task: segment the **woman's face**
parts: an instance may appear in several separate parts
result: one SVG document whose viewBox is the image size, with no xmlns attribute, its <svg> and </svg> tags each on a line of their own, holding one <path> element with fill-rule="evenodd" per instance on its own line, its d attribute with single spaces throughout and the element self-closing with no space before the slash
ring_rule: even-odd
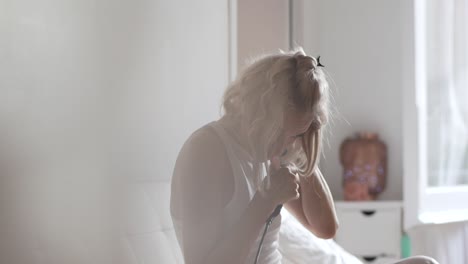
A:
<svg viewBox="0 0 468 264">
<path fill-rule="evenodd" d="M 272 147 L 268 154 L 269 160 L 275 157 L 279 157 L 287 151 L 287 149 L 291 144 L 297 140 L 301 140 L 304 135 L 309 128 L 313 120 L 313 114 L 309 113 L 299 112 L 292 110 L 286 112 L 283 125 L 283 130 L 278 140 Z"/>
</svg>

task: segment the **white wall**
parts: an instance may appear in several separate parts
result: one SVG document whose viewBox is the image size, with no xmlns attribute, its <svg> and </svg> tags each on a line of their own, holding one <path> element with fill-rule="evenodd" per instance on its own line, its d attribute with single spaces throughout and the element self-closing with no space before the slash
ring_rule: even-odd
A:
<svg viewBox="0 0 468 264">
<path fill-rule="evenodd" d="M 121 117 L 119 130 L 120 142 L 124 143 L 123 163 L 128 163 L 132 178 L 149 179 L 168 179 L 171 175 L 177 155 L 183 143 L 194 130 L 219 117 L 221 98 L 228 82 L 228 1 L 188 1 L 175 3 L 164 1 L 148 1 L 138 2 L 124 1 L 119 13 L 115 19 L 119 24 L 108 24 L 112 35 L 107 43 L 112 50 L 110 56 L 126 67 L 114 69 L 110 60 L 112 81 L 121 93 L 116 115 Z M 112 43 L 119 43 L 119 47 L 113 48 Z M 126 30 L 122 35 L 121 26 Z"/>
<path fill-rule="evenodd" d="M 335 199 L 342 199 L 342 169 L 338 159 L 340 143 L 347 137 L 358 131 L 376 131 L 388 146 L 389 158 L 387 185 L 386 189 L 378 199 L 393 200 L 402 200 L 402 86 L 405 80 L 402 62 L 408 44 L 404 39 L 404 31 L 411 20 L 410 13 L 404 11 L 413 1 L 358 0 L 354 1 L 330 0 L 326 1 L 316 0 L 303 2 L 295 0 L 295 3 L 303 5 L 299 18 L 304 21 L 300 34 L 295 36 L 296 40 L 303 38 L 305 51 L 313 55 L 321 55 L 321 60 L 332 79 L 333 105 L 335 109 L 335 115 L 327 133 L 328 145 L 325 143 L 325 157 L 321 162 L 321 166 Z"/>
<path fill-rule="evenodd" d="M 251 58 L 262 54 L 276 52 L 280 49 L 284 50 L 288 50 L 289 46 L 289 14 L 288 1 L 284 0 L 258 0 L 254 1 L 246 0 L 237 0 L 238 13 L 237 52 L 238 69 L 242 69 Z"/>
<path fill-rule="evenodd" d="M 135 263 L 144 261 L 139 249 L 154 257 L 154 238 L 146 235 L 134 245 L 124 238 L 127 231 L 112 206 L 127 198 L 119 195 L 128 187 L 121 180 L 129 184 L 145 181 L 169 180 L 177 154 L 183 142 L 194 129 L 218 117 L 220 97 L 227 84 L 228 68 L 228 1 L 207 0 L 199 1 L 177 1 L 79 0 L 73 1 L 51 0 L 34 1 L 20 0 L 11 1 L 3 0 L 0 4 L 0 244 L 0 263 L 69 263 Z M 141 229 L 140 223 L 149 219 L 137 219 L 131 226 Z"/>
<path fill-rule="evenodd" d="M 113 96 L 103 85 L 101 73 L 102 66 L 97 45 L 100 30 L 96 27 L 97 11 L 94 1 L 0 1 L 0 106 L 0 153 L 0 171 L 0 263 L 89 263 L 88 252 L 94 255 L 96 261 L 100 260 L 96 245 L 110 223 L 105 199 L 108 195 L 108 183 L 104 172 L 102 136 L 106 125 L 105 114 L 109 106 L 106 97 Z M 84 240 L 88 242 L 87 247 L 83 247 Z"/>
</svg>

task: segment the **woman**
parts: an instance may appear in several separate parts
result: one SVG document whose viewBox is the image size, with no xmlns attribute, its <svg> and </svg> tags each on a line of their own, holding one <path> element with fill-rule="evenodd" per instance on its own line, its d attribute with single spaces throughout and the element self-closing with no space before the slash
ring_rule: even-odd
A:
<svg viewBox="0 0 468 264">
<path fill-rule="evenodd" d="M 276 54 L 263 57 L 246 68 L 225 92 L 223 105 L 225 113 L 221 119 L 206 125 L 193 133 L 184 145 L 177 160 L 172 181 L 171 212 L 178 240 L 187 264 L 216 263 L 254 263 L 256 255 L 266 221 L 278 205 L 283 205 L 311 232 L 317 236 L 325 239 L 334 237 L 338 224 L 333 202 L 328 186 L 318 168 L 322 130 L 328 119 L 328 85 L 319 61 L 300 50 L 295 52 Z M 279 214 L 272 222 L 264 238 L 258 263 L 281 263 L 281 255 L 278 250 L 278 238 L 281 221 Z"/>
</svg>

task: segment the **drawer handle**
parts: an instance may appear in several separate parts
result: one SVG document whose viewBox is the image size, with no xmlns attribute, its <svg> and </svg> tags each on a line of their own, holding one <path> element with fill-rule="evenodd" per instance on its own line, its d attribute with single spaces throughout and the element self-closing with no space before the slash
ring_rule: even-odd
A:
<svg viewBox="0 0 468 264">
<path fill-rule="evenodd" d="M 367 215 L 365 216 L 370 216 L 374 215 L 376 211 L 374 210 L 362 210 L 362 212 L 361 210 L 362 214 Z"/>
<path fill-rule="evenodd" d="M 372 262 L 376 260 L 378 258 L 375 256 L 364 256 L 363 259 L 367 262 Z"/>
</svg>

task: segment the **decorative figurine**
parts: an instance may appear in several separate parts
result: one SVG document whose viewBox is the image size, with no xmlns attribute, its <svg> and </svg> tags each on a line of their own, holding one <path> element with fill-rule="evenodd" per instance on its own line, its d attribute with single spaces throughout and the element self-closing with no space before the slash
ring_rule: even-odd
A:
<svg viewBox="0 0 468 264">
<path fill-rule="evenodd" d="M 387 165 L 387 146 L 381 141 L 376 133 L 361 132 L 352 137 L 348 138 L 344 140 L 340 147 L 340 162 L 344 169 L 343 174 L 344 199 L 350 201 L 374 200 L 378 194 L 383 191 L 386 183 Z"/>
</svg>

